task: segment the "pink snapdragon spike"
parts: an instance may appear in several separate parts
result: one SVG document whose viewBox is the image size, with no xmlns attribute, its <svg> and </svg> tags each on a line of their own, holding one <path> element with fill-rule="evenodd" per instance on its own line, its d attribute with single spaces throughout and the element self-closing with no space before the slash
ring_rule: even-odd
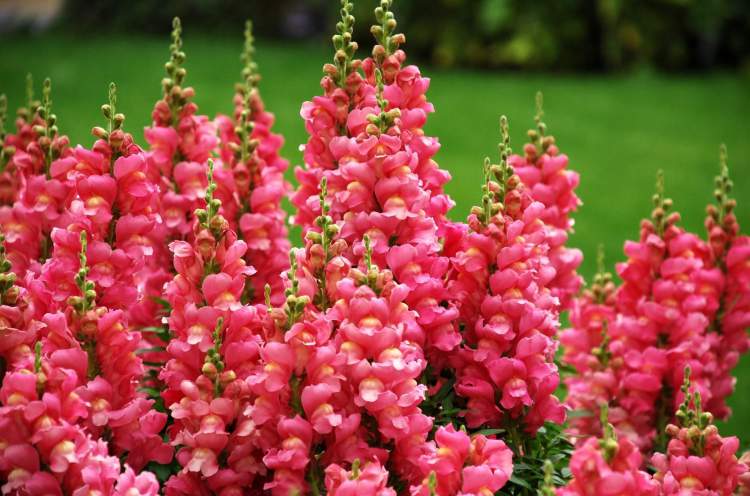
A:
<svg viewBox="0 0 750 496">
<path fill-rule="evenodd" d="M 360 264 L 364 253 L 362 241 L 366 234 L 373 244 L 373 263 L 392 272 L 396 280 L 410 288 L 406 303 L 418 313 L 418 322 L 425 334 L 424 349 L 435 369 L 440 370 L 461 339 L 454 324 L 457 313 L 446 287 L 449 262 L 442 254 L 440 239 L 450 227 L 445 214 L 454 205 L 442 188 L 450 177 L 432 158 L 439 148 L 437 138 L 425 136 L 423 128 L 428 114 L 434 109 L 425 96 L 430 80 L 421 76 L 417 67 L 404 65 L 406 55 L 399 47 L 405 41 L 404 34 L 394 34 L 396 23 L 388 0 L 383 0 L 375 11 L 378 24 L 371 28 L 377 42 L 372 56 L 362 61 L 353 58 L 358 45 L 351 41 L 353 17 L 345 14 L 338 26 L 339 32 L 334 38 L 336 53 L 333 64 L 324 66 L 325 75 L 321 83 L 325 94 L 303 104 L 301 113 L 310 136 L 304 150 L 305 168 L 297 168 L 296 175 L 300 185 L 292 200 L 298 211 L 295 220 L 305 232 L 316 229 L 313 222 L 318 213 L 316 197 L 321 179 L 327 179 L 333 220 L 342 225 L 341 237 L 351 247 L 347 255 L 353 265 Z"/>
<path fill-rule="evenodd" d="M 49 118 L 44 116 L 43 103 L 48 112 L 51 104 L 49 91 L 51 87 L 46 81 L 43 93 L 43 102 L 34 99 L 34 88 L 32 75 L 28 74 L 26 80 L 26 106 L 17 110 L 16 131 L 5 136 L 3 140 L 6 149 L 3 152 L 4 161 L 0 184 L 2 184 L 2 204 L 10 206 L 19 200 L 25 176 L 38 174 L 44 171 L 45 163 L 57 157 L 62 156 L 69 143 L 66 136 L 58 136 L 56 130 L 48 129 L 55 121 L 54 117 Z"/>
<path fill-rule="evenodd" d="M 38 274 L 39 268 L 38 261 L 48 258 L 51 248 L 50 233 L 60 220 L 70 190 L 67 186 L 51 176 L 53 163 L 70 155 L 69 141 L 66 136 L 59 134 L 55 115 L 52 111 L 51 82 L 46 78 L 43 87 L 42 103 L 33 101 L 33 96 L 29 90 L 29 108 L 22 111 L 17 122 L 17 135 L 5 139 L 15 150 L 7 166 L 16 180 L 17 194 L 12 195 L 15 200 L 11 206 L 5 206 L 0 209 L 0 223 L 6 238 L 6 248 L 14 270 L 22 278 L 28 268 Z"/>
<path fill-rule="evenodd" d="M 452 260 L 456 276 L 449 290 L 457 297 L 463 328 L 463 346 L 453 359 L 456 369 L 455 392 L 468 401 L 465 416 L 468 428 L 481 426 L 502 427 L 514 432 L 524 431 L 532 435 L 547 421 L 561 423 L 565 416 L 564 408 L 553 394 L 559 383 L 559 374 L 553 360 L 557 344 L 554 338 L 558 325 L 559 302 L 547 286 L 556 274 L 547 257 L 545 225 L 540 216 L 545 207 L 532 199 L 506 160 L 510 152 L 507 121 L 503 115 L 501 123 L 500 165 L 491 165 L 488 158 L 485 162 L 486 181 L 482 207 L 474 207 L 468 219 L 469 228 L 457 253 Z"/>
<path fill-rule="evenodd" d="M 7 257 L 4 238 L 0 233 L 0 314 L 2 326 L 0 328 L 0 354 L 6 371 L 14 369 L 26 359 L 32 351 L 40 327 L 39 323 L 33 324 L 33 318 L 35 313 L 33 300 L 26 289 L 16 284 L 17 278 L 16 274 L 11 271 L 11 263 Z"/>
<path fill-rule="evenodd" d="M 601 426 L 604 426 L 602 439 L 591 437 L 577 445 L 570 461 L 571 479 L 566 486 L 560 488 L 554 493 L 558 496 L 583 496 L 606 495 L 610 496 L 647 495 L 656 496 L 661 494 L 659 484 L 646 472 L 640 470 L 642 463 L 642 455 L 636 446 L 626 438 L 618 438 L 612 425 L 607 422 L 607 409 L 605 404 L 602 410 Z"/>
<path fill-rule="evenodd" d="M 288 494 L 290 489 L 317 494 L 325 484 L 346 492 L 352 487 L 375 487 L 377 494 L 393 494 L 393 490 L 384 486 L 390 476 L 403 481 L 404 487 L 417 483 L 425 476 L 419 465 L 419 457 L 424 453 L 432 422 L 420 409 L 426 387 L 417 382 L 426 365 L 420 343 L 424 338 L 413 311 L 403 301 L 409 287 L 395 282 L 392 272 L 374 265 L 370 239 L 362 240 L 365 250 L 362 264 L 353 267 L 346 255 L 349 250 L 330 214 L 326 183 L 323 179 L 319 198 L 321 214 L 316 221 L 317 231 L 307 231 L 305 250 L 293 253 L 288 277 L 287 300 L 283 309 L 272 309 L 273 325 L 262 353 L 263 371 L 254 381 L 258 397 L 253 410 L 253 419 L 268 439 L 281 438 L 262 460 L 273 473 L 273 480 L 264 486 L 274 494 Z M 346 472 L 357 474 L 356 464 L 361 462 L 367 467 L 367 479 L 342 485 L 335 478 Z"/>
<path fill-rule="evenodd" d="M 140 471 L 149 460 L 169 461 L 172 449 L 162 444 L 158 431 L 150 436 L 143 424 L 143 416 L 160 415 L 150 411 L 152 403 L 136 393 L 135 385 L 140 376 L 140 360 L 133 352 L 138 341 L 117 322 L 123 312 L 109 312 L 106 307 L 97 306 L 95 285 L 87 278 L 86 237 L 81 233 L 80 265 L 69 273 L 71 278 L 74 273 L 77 291 L 60 310 L 48 313 L 39 321 L 29 320 L 22 341 L 14 331 L 7 336 L 14 345 L 8 361 L 10 367 L 0 388 L 0 422 L 3 434 L 2 466 L 7 476 L 4 492 L 27 494 L 83 494 L 93 491 L 113 495 L 122 471 L 119 455 Z M 4 301 L 14 295 L 18 304 L 26 293 L 12 286 L 5 289 Z M 158 488 L 153 486 L 145 494 L 157 494 Z M 99 438 L 106 428 L 108 442 Z M 142 479 L 154 477 L 143 471 Z M 166 422 L 166 416 L 161 415 L 161 426 Z M 5 280 L 12 285 L 13 276 Z"/>
<path fill-rule="evenodd" d="M 80 146 L 73 148 L 68 156 L 53 162 L 50 175 L 70 192 L 64 204 L 65 208 L 51 236 L 54 246 L 51 258 L 44 265 L 41 280 L 45 285 L 52 302 L 64 302 L 71 290 L 59 278 L 78 263 L 79 231 L 87 231 L 89 238 L 87 257 L 91 267 L 89 276 L 99 290 L 98 303 L 111 309 L 129 310 L 138 298 L 139 272 L 150 252 L 149 248 L 138 249 L 121 242 L 117 237 L 120 225 L 129 223 L 136 216 L 151 216 L 152 225 L 156 223 L 156 186 L 141 177 L 137 186 L 123 177 L 122 164 L 143 159 L 141 150 L 133 141 L 132 136 L 123 129 L 124 115 L 116 111 L 116 88 L 113 82 L 109 89 L 109 103 L 102 106 L 108 129 L 96 127 L 91 131 L 98 139 L 90 150 Z"/>
<path fill-rule="evenodd" d="M 539 91 L 536 96 L 537 100 L 536 130 L 528 130 L 530 141 L 524 147 L 524 155 L 510 155 L 508 161 L 529 191 L 532 198 L 544 205 L 545 209 L 541 216 L 548 228 L 549 259 L 556 272 L 555 277 L 549 284 L 552 293 L 559 298 L 563 310 L 568 309 L 572 298 L 578 293 L 583 281 L 577 270 L 584 258 L 580 250 L 566 246 L 568 235 L 572 232 L 574 223 L 571 216 L 582 203 L 575 192 L 579 182 L 579 175 L 568 168 L 568 156 L 560 153 L 553 136 L 546 135 L 546 126 L 542 119 L 542 95 Z"/>
<path fill-rule="evenodd" d="M 97 127 L 94 133 L 99 139 L 91 151 L 78 147 L 50 163 L 47 175 L 69 193 L 58 206 L 60 215 L 56 218 L 49 237 L 50 246 L 45 263 L 26 275 L 24 282 L 33 298 L 34 317 L 39 322 L 29 325 L 42 334 L 35 336 L 41 352 L 56 354 L 72 365 L 76 359 L 89 364 L 88 370 L 77 368 L 77 380 L 71 375 L 67 391 L 78 399 L 67 409 L 70 416 L 63 418 L 74 428 L 85 428 L 86 434 L 99 444 L 96 438 L 106 435 L 110 442 L 97 451 L 124 456 L 135 469 L 140 470 L 150 461 L 168 462 L 171 458 L 171 448 L 161 443 L 160 432 L 166 421 L 166 415 L 151 410 L 153 402 L 135 390 L 144 373 L 141 359 L 133 353 L 141 346 L 141 334 L 130 330 L 124 310 L 136 300 L 137 293 L 134 274 L 143 255 L 131 254 L 114 247 L 114 232 L 120 213 L 117 208 L 117 182 L 111 175 L 112 164 L 117 157 L 138 152 L 130 136 L 120 128 L 125 117 L 114 112 L 114 87 L 110 87 L 110 102 L 105 113 L 109 120 L 109 132 Z M 49 83 L 45 87 L 45 114 L 49 114 Z M 91 239 L 91 243 L 82 243 L 81 236 Z"/>
<path fill-rule="evenodd" d="M 739 440 L 735 437 L 725 438 L 719 435 L 718 430 L 713 424 L 713 415 L 702 410 L 701 393 L 691 389 L 689 366 L 685 371 L 685 379 L 682 388 L 683 401 L 676 415 L 676 424 L 669 424 L 666 429 L 669 440 L 666 452 L 653 454 L 652 463 L 656 470 L 654 479 L 660 482 L 663 495 L 732 495 L 741 489 L 747 491 L 749 467 L 737 458 L 736 454 L 739 447 Z"/>
<path fill-rule="evenodd" d="M 642 221 L 640 241 L 625 243 L 626 262 L 618 264 L 617 270 L 623 282 L 612 297 L 610 283 L 606 280 L 574 302 L 571 322 L 574 328 L 564 331 L 561 338 L 569 348 L 563 358 L 576 368 L 580 375 L 569 380 L 571 392 L 568 402 L 571 408 L 592 411 L 605 402 L 612 406 L 610 420 L 621 436 L 629 437 L 645 453 L 665 448 L 664 428 L 682 399 L 678 392 L 682 379 L 676 372 L 690 366 L 694 372 L 695 384 L 707 401 L 717 406 L 717 414 L 722 414 L 723 399 L 732 389 L 716 377 L 719 360 L 715 352 L 721 337 L 709 331 L 710 320 L 719 307 L 719 299 L 724 282 L 722 272 L 712 267 L 709 244 L 677 226 L 679 214 L 669 212 L 672 201 L 663 197 L 663 180 L 660 176 L 652 219 Z M 571 426 L 577 435 L 595 435 L 599 427 L 593 419 L 584 417 L 573 421 Z M 606 325 L 607 338 L 603 341 L 595 335 Z M 597 292 L 599 301 L 592 300 L 592 294 Z"/>
<path fill-rule="evenodd" d="M 246 411 L 253 397 L 247 379 L 257 368 L 265 307 L 244 304 L 243 291 L 245 280 L 255 272 L 243 259 L 247 247 L 228 227 L 228 222 L 219 215 L 220 201 L 212 196 L 217 187 L 213 177 L 213 162 L 209 161 L 205 208 L 196 210 L 191 241 L 175 241 L 169 246 L 173 253 L 176 275 L 165 287 L 164 294 L 171 307 L 169 326 L 171 337 L 167 349 L 170 358 L 160 372 L 160 378 L 167 387 L 162 396 L 174 422 L 167 431 L 172 444 L 180 447 L 175 458 L 183 469 L 166 482 L 166 494 L 233 494 L 252 485 L 261 468 L 256 443 L 256 430 Z"/>
<path fill-rule="evenodd" d="M 152 114 L 152 126 L 145 129 L 145 139 L 150 144 L 149 163 L 149 172 L 154 180 L 159 180 L 162 193 L 161 204 L 161 216 L 171 236 L 184 238 L 191 230 L 190 218 L 194 209 L 199 208 L 206 189 L 206 163 L 217 144 L 215 123 L 206 116 L 197 114 L 198 107 L 192 100 L 195 92 L 192 87 L 182 87 L 187 71 L 182 65 L 186 57 L 182 49 L 181 24 L 177 17 L 173 21 L 172 40 L 170 47 L 170 59 L 165 65 L 167 76 L 162 82 L 164 96 L 155 105 Z"/>
<path fill-rule="evenodd" d="M 263 289 L 267 283 L 271 287 L 271 302 L 276 305 L 282 304 L 284 299 L 282 279 L 277 276 L 288 268 L 288 254 L 291 246 L 285 224 L 286 214 L 281 207 L 281 199 L 287 195 L 291 187 L 283 178 L 289 162 L 278 154 L 284 141 L 282 136 L 271 131 L 275 117 L 265 109 L 259 90 L 260 75 L 255 60 L 251 21 L 246 21 L 245 44 L 242 59 L 245 65 L 242 72 L 243 82 L 237 85 L 234 101 L 235 107 L 233 117 L 218 115 L 215 120 L 220 139 L 219 148 L 222 163 L 215 172 L 218 185 L 216 196 L 222 203 L 222 215 L 230 222 L 230 226 L 247 244 L 246 260 L 258 270 L 252 282 L 253 303 L 261 303 L 264 298 Z"/>
<path fill-rule="evenodd" d="M 340 390 L 340 377 L 331 361 L 335 353 L 330 341 L 332 326 L 311 302 L 311 295 L 302 294 L 298 277 L 298 254 L 294 250 L 290 256 L 291 267 L 287 274 L 288 286 L 285 292 L 286 300 L 283 308 L 270 308 L 265 344 L 261 352 L 261 367 L 249 382 L 257 397 L 252 407 L 248 409 L 249 415 L 267 443 L 264 448 L 263 465 L 274 475 L 262 488 L 272 494 L 302 494 L 320 490 L 320 468 L 313 452 L 313 441 L 322 435 L 329 434 L 342 423 L 342 417 L 330 402 L 332 396 Z M 267 297 L 270 301 L 270 287 L 266 287 Z"/>
<path fill-rule="evenodd" d="M 509 480 L 513 469 L 512 459 L 513 453 L 502 440 L 490 439 L 479 433 L 471 437 L 463 430 L 456 431 L 453 425 L 436 429 L 435 440 L 420 460 L 423 472 L 429 474 L 421 484 L 412 487 L 410 492 L 413 496 L 446 495 L 495 495 Z"/>
<path fill-rule="evenodd" d="M 615 321 L 615 287 L 612 274 L 605 272 L 602 246 L 598 257 L 599 269 L 590 287 L 572 301 L 569 317 L 572 327 L 564 330 L 560 334 L 560 341 L 563 347 L 562 361 L 575 369 L 575 373 L 565 378 L 565 384 L 568 390 L 566 405 L 572 410 L 583 414 L 573 416 L 568 421 L 568 433 L 574 441 L 578 439 L 596 435 L 602 428 L 595 413 L 616 396 L 620 386 L 620 376 L 615 365 L 611 363 L 613 356 L 610 346 L 611 338 L 607 328 Z M 621 408 L 614 405 L 609 411 L 609 420 L 619 423 L 628 413 Z"/>
<path fill-rule="evenodd" d="M 339 298 L 329 315 L 337 326 L 337 345 L 346 358 L 345 373 L 349 387 L 354 391 L 353 403 L 360 411 L 363 424 L 369 419 L 373 425 L 365 428 L 377 430 L 375 446 L 380 447 L 393 443 L 388 458 L 396 476 L 407 483 L 415 483 L 423 477 L 418 462 L 433 424 L 433 419 L 425 414 L 421 407 L 427 388 L 420 380 L 427 364 L 420 343 L 424 342 L 424 332 L 417 322 L 417 314 L 404 302 L 409 290 L 408 286 L 396 282 L 392 272 L 380 268 L 372 261 L 373 248 L 368 237 L 363 240 L 365 250 L 363 264 L 349 271 L 348 275 L 337 283 Z"/>
<path fill-rule="evenodd" d="M 327 493 L 333 496 L 396 496 L 396 490 L 387 486 L 388 473 L 378 461 L 367 462 L 361 468 L 358 458 L 352 465 L 351 470 L 347 470 L 336 464 L 329 465 L 325 471 L 325 486 Z"/>
<path fill-rule="evenodd" d="M 0 94 L 0 205 L 12 205 L 17 198 L 19 188 L 18 183 L 18 178 L 12 158 L 17 148 L 14 143 L 18 143 L 16 135 L 6 133 L 6 126 L 8 115 L 8 103 L 6 94 Z"/>
<path fill-rule="evenodd" d="M 740 234 L 740 227 L 734 212 L 737 201 L 730 197 L 732 182 L 729 177 L 726 148 L 722 145 L 720 153 L 720 175 L 716 177 L 714 195 L 717 203 L 707 207 L 707 217 L 705 223 L 710 247 L 713 271 L 706 274 L 704 285 L 705 292 L 716 299 L 707 316 L 711 322 L 710 329 L 718 334 L 718 340 L 714 341 L 713 355 L 717 358 L 711 384 L 712 395 L 705 404 L 705 408 L 720 418 L 727 418 L 731 412 L 725 402 L 726 398 L 734 391 L 735 381 L 732 372 L 742 354 L 746 353 L 750 347 L 750 338 L 746 332 L 750 324 L 750 237 Z"/>
</svg>

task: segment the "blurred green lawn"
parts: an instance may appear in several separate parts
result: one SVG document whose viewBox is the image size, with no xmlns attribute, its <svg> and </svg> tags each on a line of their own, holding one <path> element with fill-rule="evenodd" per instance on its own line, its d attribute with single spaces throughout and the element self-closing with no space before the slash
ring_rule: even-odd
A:
<svg viewBox="0 0 750 496">
<path fill-rule="evenodd" d="M 443 147 L 436 160 L 454 176 L 448 190 L 457 203 L 452 216 L 463 219 L 471 206 L 479 201 L 483 156 L 495 157 L 499 114 L 509 115 L 514 148 L 520 150 L 528 127 L 533 124 L 534 92 L 542 89 L 545 99 L 545 120 L 562 150 L 570 156 L 570 166 L 581 173 L 580 195 L 585 203 L 576 218 L 576 232 L 570 242 L 585 251 L 584 276 L 592 276 L 597 244 L 603 243 L 609 264 L 622 259 L 622 241 L 638 236 L 639 220 L 649 213 L 656 169 L 665 170 L 667 193 L 673 198 L 687 228 L 701 233 L 705 205 L 711 198 L 712 178 L 717 171 L 718 144 L 724 142 L 728 147 L 740 222 L 750 233 L 750 142 L 746 117 L 750 114 L 750 82 L 730 74 L 667 76 L 644 73 L 628 76 L 573 75 L 532 75 L 433 70 L 423 66 L 423 72 L 433 78 L 429 97 L 436 107 L 426 131 L 439 137 Z M 53 79 L 53 104 L 61 130 L 69 135 L 74 143 L 91 144 L 90 127 L 103 124 L 99 106 L 105 102 L 108 82 L 118 83 L 118 109 L 126 113 L 126 126 L 142 144 L 142 128 L 148 123 L 152 105 L 159 97 L 168 40 L 117 35 L 83 40 L 57 34 L 34 38 L 0 38 L 0 91 L 8 95 L 12 109 L 23 103 L 25 73 L 33 72 L 39 84 L 45 75 Z M 268 108 L 277 115 L 276 130 L 287 137 L 283 153 L 295 166 L 302 161 L 298 147 L 306 138 L 299 111 L 302 102 L 320 93 L 321 66 L 333 56 L 326 44 L 291 45 L 260 42 L 257 57 L 263 77 L 261 90 Z M 201 113 L 230 112 L 234 82 L 239 78 L 240 28 L 235 39 L 192 36 L 188 29 L 184 47 L 187 53 L 188 84 L 194 86 Z M 722 432 L 737 435 L 750 443 L 750 394 L 750 358 L 746 356 L 738 370 L 738 388 L 730 403 L 736 411 Z"/>
</svg>

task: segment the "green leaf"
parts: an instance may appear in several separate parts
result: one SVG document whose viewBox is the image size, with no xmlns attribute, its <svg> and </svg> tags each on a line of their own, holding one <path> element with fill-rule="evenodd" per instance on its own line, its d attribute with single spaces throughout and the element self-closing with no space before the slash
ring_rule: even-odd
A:
<svg viewBox="0 0 750 496">
<path fill-rule="evenodd" d="M 473 433 L 473 434 L 478 435 L 482 435 L 487 436 L 501 434 L 507 431 L 504 430 L 506 429 L 492 428 L 485 428 L 487 429 L 482 429 Z"/>
</svg>

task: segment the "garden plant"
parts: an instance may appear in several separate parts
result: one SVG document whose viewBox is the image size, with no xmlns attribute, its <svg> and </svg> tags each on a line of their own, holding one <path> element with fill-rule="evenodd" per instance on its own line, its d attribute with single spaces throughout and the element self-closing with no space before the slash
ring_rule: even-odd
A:
<svg viewBox="0 0 750 496">
<path fill-rule="evenodd" d="M 284 138 L 273 131 L 274 117 L 264 106 L 250 21 L 246 26 L 240 81 L 236 86 L 231 115 L 203 116 L 194 102 L 179 18 L 174 20 L 165 78 L 142 142 L 127 130 L 112 82 L 92 146 L 71 145 L 54 113 L 52 81 L 44 80 L 39 101 L 29 76 L 26 102 L 11 123 L 6 98 L 0 100 L 0 488 L 9 495 L 413 495 L 750 495 L 750 454 L 742 454 L 737 437 L 723 437 L 713 421 L 731 416 L 726 400 L 736 389 L 733 369 L 750 346 L 750 238 L 740 233 L 725 147 L 720 149 L 712 203 L 706 207 L 705 233 L 687 232 L 667 193 L 668 178 L 658 175 L 651 216 L 641 222 L 639 239 L 627 242 L 614 278 L 600 255 L 599 272 L 588 286 L 577 272 L 585 254 L 567 245 L 581 201 L 576 193 L 579 178 L 544 122 L 541 93 L 526 144 L 511 144 L 507 117 L 499 117 L 499 149 L 482 163 L 484 181 L 476 186 L 476 204 L 464 222 L 450 220 L 454 204 L 443 188 L 452 177 L 434 160 L 441 143 L 423 129 L 434 108 L 427 96 L 430 81 L 408 60 L 389 0 L 381 0 L 374 12 L 372 52 L 362 55 L 354 38 L 353 4 L 342 0 L 332 62 L 324 64 L 320 93 L 300 105 L 307 138 L 294 186 L 284 179 L 289 163 L 280 153 Z M 289 239 L 292 224 L 301 230 L 302 241 Z M 288 217 L 281 203 L 287 197 L 295 209 Z"/>
</svg>

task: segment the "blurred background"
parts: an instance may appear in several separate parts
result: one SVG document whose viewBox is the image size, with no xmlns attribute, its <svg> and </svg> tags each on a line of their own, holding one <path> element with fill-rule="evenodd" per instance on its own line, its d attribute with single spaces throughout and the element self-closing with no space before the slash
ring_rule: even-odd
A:
<svg viewBox="0 0 750 496">
<path fill-rule="evenodd" d="M 544 91 L 546 124 L 563 152 L 569 155 L 571 168 L 582 173 L 579 192 L 584 204 L 576 216 L 576 231 L 570 241 L 587 255 L 581 271 L 589 280 L 594 271 L 597 245 L 603 244 L 609 267 L 622 260 L 623 241 L 637 237 L 640 218 L 649 215 L 656 170 L 665 170 L 667 194 L 674 199 L 685 227 L 702 235 L 705 204 L 712 200 L 713 177 L 718 171 L 718 144 L 727 143 L 740 224 L 750 234 L 750 142 L 747 117 L 750 113 L 750 0 L 394 0 L 394 11 L 407 40 L 405 51 L 432 81 L 428 96 L 437 109 L 427 122 L 426 133 L 439 137 L 443 147 L 435 159 L 454 176 L 447 189 L 457 204 L 451 216 L 463 220 L 473 204 L 479 203 L 483 156 L 496 157 L 499 114 L 509 115 L 513 147 L 520 152 L 527 129 L 533 126 L 535 92 Z M 7 93 L 11 109 L 25 104 L 25 74 L 35 75 L 37 93 L 45 76 L 53 79 L 53 105 L 61 129 L 75 144 L 92 145 L 91 127 L 103 123 L 99 108 L 106 100 L 108 82 L 118 83 L 118 109 L 127 115 L 125 126 L 141 145 L 154 102 L 159 98 L 173 15 L 182 17 L 188 85 L 194 86 L 201 114 L 230 113 L 234 83 L 240 79 L 243 20 L 253 18 L 257 38 L 257 60 L 262 74 L 261 91 L 267 106 L 278 117 L 275 129 L 286 137 L 283 153 L 293 167 L 301 163 L 299 145 L 307 140 L 299 112 L 301 103 L 320 93 L 321 66 L 334 56 L 329 40 L 335 26 L 339 1 L 331 0 L 0 0 L 0 93 Z M 730 402 L 736 413 L 721 427 L 724 433 L 739 435 L 747 448 L 750 443 L 750 357 L 746 356 L 738 369 L 738 389 Z M 355 32 L 363 58 L 373 47 L 369 30 L 377 0 L 355 0 Z"/>
<path fill-rule="evenodd" d="M 661 69 L 675 71 L 712 69 L 718 67 L 750 67 L 750 4 L 745 0 L 558 0 L 530 2 L 525 0 L 400 0 L 396 6 L 400 20 L 408 29 L 411 54 L 443 67 L 507 68 L 564 71 L 603 71 L 628 69 L 646 64 Z M 57 23 L 79 34 L 97 32 L 160 33 L 176 14 L 187 24 L 195 23 L 207 32 L 233 28 L 236 20 L 251 16 L 258 19 L 257 31 L 260 36 L 277 39 L 307 39 L 325 37 L 337 13 L 338 2 L 333 0 L 138 0 L 0 0 L 0 24 L 5 30 L 24 28 L 37 31 Z M 372 2 L 356 2 L 356 14 L 369 16 Z M 367 30 L 360 30 L 360 35 L 368 36 Z"/>
</svg>

